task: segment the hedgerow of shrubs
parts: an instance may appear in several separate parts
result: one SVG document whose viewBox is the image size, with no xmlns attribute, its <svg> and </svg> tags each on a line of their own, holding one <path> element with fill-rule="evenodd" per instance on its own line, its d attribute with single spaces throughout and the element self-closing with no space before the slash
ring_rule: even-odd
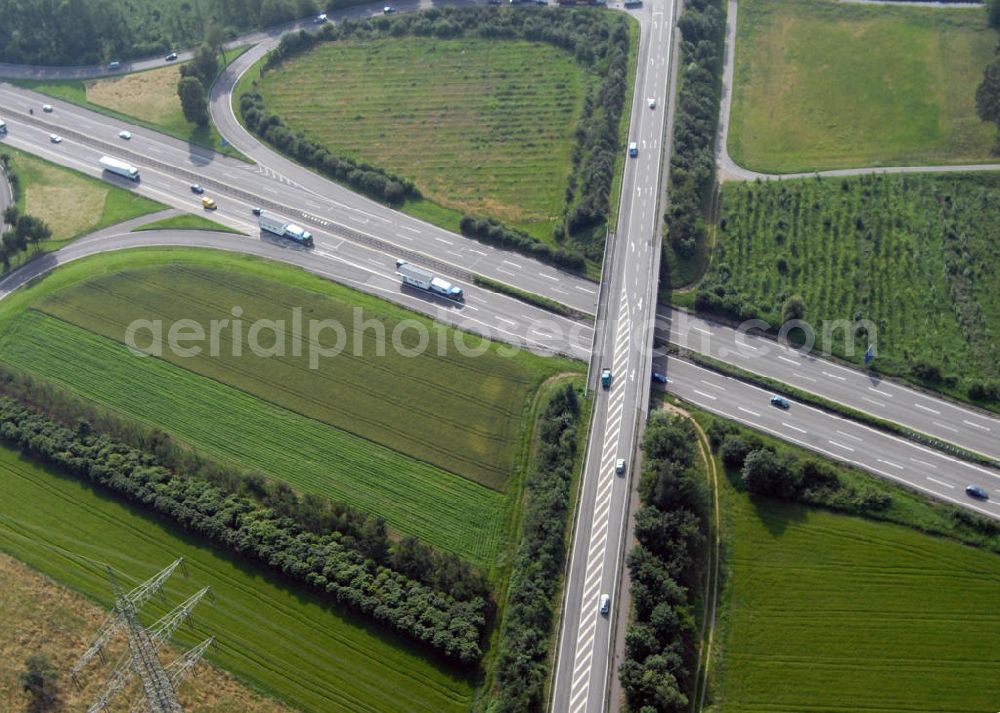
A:
<svg viewBox="0 0 1000 713">
<path fill-rule="evenodd" d="M 693 607 L 702 578 L 705 542 L 705 515 L 708 499 L 704 475 L 696 464 L 697 438 L 690 421 L 659 411 L 651 416 L 643 440 L 644 460 L 639 489 L 642 506 L 635 514 L 635 535 L 638 542 L 627 557 L 631 581 L 633 623 L 626 630 L 625 659 L 619 669 L 619 676 L 630 711 L 641 713 L 667 712 L 680 713 L 690 710 L 689 693 L 693 688 L 692 672 L 699 652 Z"/>
<path fill-rule="evenodd" d="M 460 230 L 463 235 L 506 249 L 511 249 L 531 256 L 541 261 L 569 270 L 582 270 L 585 266 L 585 258 L 580 252 L 568 250 L 562 247 L 554 248 L 526 233 L 509 227 L 494 218 L 477 218 L 465 214 L 460 221 Z"/>
<path fill-rule="evenodd" d="M 0 364 L 0 396 L 7 396 L 67 427 L 74 427 L 81 421 L 88 423 L 93 432 L 103 434 L 143 452 L 150 453 L 161 466 L 185 476 L 205 480 L 227 494 L 234 494 L 271 508 L 280 516 L 290 518 L 307 530 L 320 535 L 333 531 L 339 532 L 346 547 L 359 550 L 367 557 L 432 587 L 464 600 L 490 596 L 489 585 L 483 573 L 453 553 L 442 552 L 408 535 L 395 542 L 390 538 L 384 519 L 309 492 L 300 498 L 286 483 L 271 480 L 258 472 L 246 472 L 221 463 L 178 443 L 167 432 L 119 416 L 46 381 L 37 379 L 8 365 Z"/>
<path fill-rule="evenodd" d="M 682 35 L 681 64 L 684 68 L 676 107 L 668 210 L 666 216 L 668 245 L 679 258 L 689 258 L 695 253 L 697 245 L 708 239 L 704 216 L 706 203 L 711 195 L 715 179 L 714 143 L 718 122 L 722 61 L 724 48 L 725 16 L 720 0 L 693 0 L 685 3 L 678 25 Z"/>
<path fill-rule="evenodd" d="M 37 458 L 143 505 L 176 522 L 180 526 L 266 564 L 331 596 L 335 601 L 352 608 L 464 664 L 473 664 L 483 656 L 479 641 L 486 623 L 484 599 L 460 601 L 450 594 L 436 590 L 382 565 L 351 546 L 339 531 L 318 535 L 272 509 L 235 494 L 227 494 L 207 481 L 181 476 L 162 466 L 154 456 L 103 435 L 94 435 L 88 422 L 81 421 L 75 432 L 9 398 L 0 398 L 0 438 Z"/>
<path fill-rule="evenodd" d="M 872 514 L 887 510 L 892 504 L 892 497 L 883 491 L 869 486 L 856 487 L 842 481 L 836 467 L 817 458 L 801 458 L 784 449 L 778 449 L 766 444 L 757 436 L 730 422 L 715 420 L 708 429 L 710 444 L 728 470 L 739 471 L 741 484 L 748 492 L 784 500 L 800 502 L 858 514 Z"/>
<path fill-rule="evenodd" d="M 567 183 L 565 215 L 557 224 L 554 237 L 558 243 L 568 238 L 579 250 L 553 249 L 531 236 L 482 218 L 467 216 L 465 222 L 488 223 L 488 228 L 466 232 L 470 237 L 502 241 L 504 246 L 568 269 L 579 269 L 585 257 L 600 260 L 604 245 L 604 230 L 609 214 L 614 168 L 621 153 L 621 121 L 627 91 L 630 38 L 626 19 L 615 14 L 591 10 L 540 9 L 509 13 L 494 8 L 436 8 L 425 11 L 359 21 L 347 19 L 336 25 L 329 23 L 316 33 L 304 31 L 286 34 L 264 64 L 264 73 L 321 42 L 349 39 L 364 40 L 412 35 L 422 37 L 499 39 L 544 42 L 572 53 L 577 61 L 601 79 L 598 87 L 587 95 L 575 132 L 576 143 L 572 155 L 572 172 Z M 420 191 L 409 180 L 388 174 L 379 168 L 335 156 L 300 133 L 292 132 L 279 117 L 267 111 L 259 94 L 255 91 L 240 96 L 240 109 L 247 126 L 273 145 L 331 177 L 391 205 L 420 197 Z M 496 225 L 500 225 L 503 237 L 497 237 Z"/>
<path fill-rule="evenodd" d="M 506 610 L 499 643 L 499 652 L 495 672 L 495 686 L 488 708 L 489 713 L 525 713 L 542 710 L 544 703 L 544 685 L 547 677 L 557 592 L 564 565 L 566 527 L 569 503 L 569 488 L 576 460 L 580 409 L 577 395 L 572 385 L 568 385 L 552 397 L 540 420 L 537 452 L 533 469 L 527 481 L 521 541 L 512 570 Z"/>
</svg>

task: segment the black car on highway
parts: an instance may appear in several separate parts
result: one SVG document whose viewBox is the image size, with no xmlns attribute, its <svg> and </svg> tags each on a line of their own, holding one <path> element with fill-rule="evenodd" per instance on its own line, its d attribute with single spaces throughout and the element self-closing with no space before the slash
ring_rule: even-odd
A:
<svg viewBox="0 0 1000 713">
<path fill-rule="evenodd" d="M 965 489 L 966 494 L 974 498 L 981 500 L 988 500 L 989 496 L 987 491 L 982 487 L 975 485 L 968 485 Z"/>
</svg>

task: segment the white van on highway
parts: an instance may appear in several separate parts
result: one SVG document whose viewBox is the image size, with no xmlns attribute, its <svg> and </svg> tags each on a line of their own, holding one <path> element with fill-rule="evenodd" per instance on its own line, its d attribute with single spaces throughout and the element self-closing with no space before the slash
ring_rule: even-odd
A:
<svg viewBox="0 0 1000 713">
<path fill-rule="evenodd" d="M 0 120 L 0 135 L 2 135 L 6 134 L 7 130 L 7 128 L 5 123 L 1 118 Z"/>
</svg>

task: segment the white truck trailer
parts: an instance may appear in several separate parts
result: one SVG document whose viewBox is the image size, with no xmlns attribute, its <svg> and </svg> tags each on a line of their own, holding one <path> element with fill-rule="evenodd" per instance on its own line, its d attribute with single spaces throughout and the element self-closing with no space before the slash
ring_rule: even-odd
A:
<svg viewBox="0 0 1000 713">
<path fill-rule="evenodd" d="M 306 247 L 314 247 L 314 242 L 312 234 L 299 226 L 283 218 L 262 211 L 259 217 L 259 225 L 261 229 L 279 236 L 287 238 L 297 243 Z"/>
<path fill-rule="evenodd" d="M 104 170 L 124 177 L 134 181 L 139 181 L 139 173 L 137 168 L 123 161 L 107 156 L 102 156 L 99 160 L 99 164 Z"/>
<path fill-rule="evenodd" d="M 403 283 L 444 297 L 459 302 L 464 301 L 464 294 L 462 289 L 439 277 L 427 270 L 398 259 L 396 261 L 397 274 L 401 279 Z"/>
</svg>

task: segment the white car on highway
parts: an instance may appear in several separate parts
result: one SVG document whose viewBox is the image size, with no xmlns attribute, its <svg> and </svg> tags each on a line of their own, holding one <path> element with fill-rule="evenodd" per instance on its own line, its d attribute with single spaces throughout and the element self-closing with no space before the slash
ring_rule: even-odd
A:
<svg viewBox="0 0 1000 713">
<path fill-rule="evenodd" d="M 126 140 L 130 140 L 132 136 L 130 132 L 126 130 L 123 130 L 118 133 L 119 138 Z"/>
<path fill-rule="evenodd" d="M 56 144 L 61 143 L 62 139 L 62 137 L 54 133 L 49 136 L 51 142 Z"/>
</svg>

